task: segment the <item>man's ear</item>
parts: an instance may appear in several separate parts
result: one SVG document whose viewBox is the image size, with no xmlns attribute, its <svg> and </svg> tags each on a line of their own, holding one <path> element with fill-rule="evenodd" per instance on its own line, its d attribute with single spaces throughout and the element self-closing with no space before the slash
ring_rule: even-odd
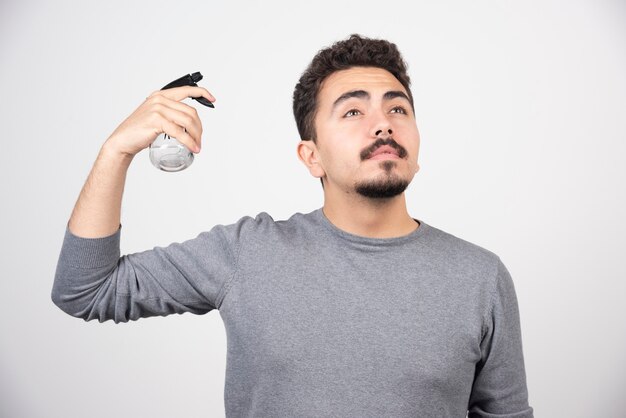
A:
<svg viewBox="0 0 626 418">
<path fill-rule="evenodd" d="M 301 140 L 297 146 L 297 152 L 299 159 L 303 162 L 310 172 L 313 177 L 320 178 L 325 175 L 325 172 L 319 157 L 319 153 L 316 144 L 311 140 Z"/>
</svg>

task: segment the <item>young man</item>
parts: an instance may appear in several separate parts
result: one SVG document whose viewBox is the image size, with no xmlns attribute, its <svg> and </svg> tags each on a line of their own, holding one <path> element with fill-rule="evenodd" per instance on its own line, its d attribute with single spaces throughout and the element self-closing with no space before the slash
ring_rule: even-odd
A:
<svg viewBox="0 0 626 418">
<path fill-rule="evenodd" d="M 418 170 L 419 137 L 406 67 L 394 43 L 353 36 L 319 52 L 301 78 L 294 92 L 294 112 L 302 141 L 298 145 L 298 155 L 314 177 L 321 178 L 325 206 L 307 214 L 298 213 L 283 221 L 275 221 L 265 212 L 229 225 L 218 225 L 188 241 L 120 257 L 120 209 L 126 171 L 133 157 L 164 131 L 198 152 L 202 130 L 196 111 L 179 101 L 189 96 L 216 99 L 201 87 L 185 87 L 155 92 L 106 140 L 67 225 L 52 292 L 52 299 L 65 313 L 88 320 L 124 322 L 145 317 L 187 312 L 202 314 L 218 308 L 225 325 L 228 349 L 225 391 L 226 416 L 317 417 L 470 417 L 533 417 L 528 401 L 517 300 L 511 276 L 497 254 L 431 226 L 407 213 L 404 191 Z"/>
</svg>

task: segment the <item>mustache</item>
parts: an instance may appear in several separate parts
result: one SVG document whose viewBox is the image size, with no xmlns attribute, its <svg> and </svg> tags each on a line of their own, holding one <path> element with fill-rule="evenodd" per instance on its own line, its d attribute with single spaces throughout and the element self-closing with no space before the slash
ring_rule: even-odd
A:
<svg viewBox="0 0 626 418">
<path fill-rule="evenodd" d="M 386 139 L 379 138 L 372 144 L 366 148 L 361 151 L 360 155 L 361 161 L 368 159 L 374 151 L 375 152 L 379 148 L 386 145 L 391 147 L 398 151 L 398 155 L 400 158 L 404 158 L 408 155 L 406 149 L 399 144 L 391 137 Z"/>
</svg>

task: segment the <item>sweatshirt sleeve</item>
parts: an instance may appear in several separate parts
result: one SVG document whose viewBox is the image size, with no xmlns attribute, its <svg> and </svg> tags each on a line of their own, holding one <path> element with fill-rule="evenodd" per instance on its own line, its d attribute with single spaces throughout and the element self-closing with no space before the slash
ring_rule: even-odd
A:
<svg viewBox="0 0 626 418">
<path fill-rule="evenodd" d="M 469 401 L 469 418 L 533 418 L 533 409 L 529 406 L 522 346 L 520 320 L 517 298 L 512 279 L 506 267 L 498 257 L 497 273 L 494 290 L 492 294 L 491 303 L 485 322 L 481 344 L 481 359 L 477 365 L 474 382 Z"/>
<path fill-rule="evenodd" d="M 74 235 L 67 226 L 56 270 L 51 296 L 55 305 L 68 314 L 88 321 L 96 319 L 100 322 L 112 320 L 116 323 L 148 317 L 183 313 L 204 314 L 219 307 L 237 268 L 237 256 L 241 245 L 242 227 L 246 218 L 242 218 L 238 223 L 230 225 L 218 225 L 192 239 L 179 243 L 173 243 L 165 247 L 155 247 L 150 250 L 120 256 L 121 224 L 115 234 L 100 238 L 84 238 Z"/>
</svg>

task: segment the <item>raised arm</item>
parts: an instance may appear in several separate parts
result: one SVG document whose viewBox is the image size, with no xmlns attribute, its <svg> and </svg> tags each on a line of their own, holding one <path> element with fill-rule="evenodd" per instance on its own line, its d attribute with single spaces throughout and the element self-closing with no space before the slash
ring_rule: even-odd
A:
<svg viewBox="0 0 626 418">
<path fill-rule="evenodd" d="M 194 107 L 178 102 L 187 97 L 205 97 L 212 101 L 216 100 L 207 90 L 201 87 L 186 86 L 164 90 L 155 91 L 125 120 L 118 127 L 105 142 L 101 149 L 76 203 L 68 224 L 69 228 L 75 235 L 86 238 L 95 238 L 111 235 L 119 228 L 122 197 L 128 168 L 135 155 L 150 145 L 161 132 L 176 138 L 194 152 L 199 152 L 202 132 L 202 124 Z"/>
<path fill-rule="evenodd" d="M 200 314 L 215 308 L 220 304 L 227 281 L 233 277 L 236 266 L 233 250 L 238 245 L 239 231 L 237 226 L 228 227 L 219 226 L 191 240 L 120 257 L 121 203 L 127 170 L 134 156 L 149 145 L 162 131 L 176 138 L 194 152 L 199 152 L 202 127 L 195 108 L 178 102 L 187 97 L 205 97 L 211 101 L 215 100 L 209 92 L 201 87 L 186 86 L 154 92 L 115 130 L 103 145 L 75 206 L 67 226 L 54 280 L 51 296 L 54 303 L 68 314 L 88 320 L 124 322 L 150 316 L 189 312 Z"/>
</svg>

